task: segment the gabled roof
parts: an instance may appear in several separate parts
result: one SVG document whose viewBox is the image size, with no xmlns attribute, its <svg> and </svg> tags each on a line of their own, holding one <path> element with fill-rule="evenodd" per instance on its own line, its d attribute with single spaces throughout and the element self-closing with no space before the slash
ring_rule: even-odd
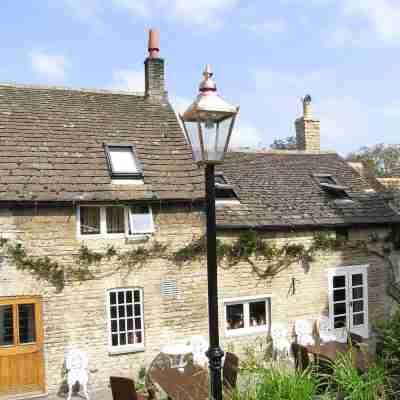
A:
<svg viewBox="0 0 400 400">
<path fill-rule="evenodd" d="M 130 93 L 7 85 L 0 85 L 0 201 L 97 201 L 143 199 L 195 199 L 204 197 L 202 173 L 193 162 L 190 147 L 185 143 L 183 134 L 174 112 L 169 104 L 150 102 L 143 96 Z M 144 185 L 116 185 L 111 183 L 103 143 L 133 145 L 143 167 Z"/>
<path fill-rule="evenodd" d="M 400 216 L 386 204 L 381 194 L 374 191 L 368 183 L 337 154 L 332 152 L 272 151 L 267 153 L 228 153 L 223 164 L 217 168 L 223 173 L 228 183 L 233 185 L 240 199 L 240 205 L 226 205 L 217 209 L 217 223 L 220 228 L 251 227 L 276 228 L 308 226 L 343 226 L 357 224 L 391 223 L 400 221 Z M 350 199 L 339 199 L 320 185 L 315 176 L 321 174 L 332 176 L 346 191 Z"/>
</svg>

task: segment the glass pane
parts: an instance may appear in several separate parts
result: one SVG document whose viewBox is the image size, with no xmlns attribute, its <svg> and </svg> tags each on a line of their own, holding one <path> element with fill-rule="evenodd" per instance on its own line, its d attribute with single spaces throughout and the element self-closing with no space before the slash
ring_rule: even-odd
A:
<svg viewBox="0 0 400 400">
<path fill-rule="evenodd" d="M 357 300 L 359 301 L 354 301 L 353 304 L 353 312 L 359 312 L 364 311 L 363 302 L 363 300 Z"/>
<path fill-rule="evenodd" d="M 119 322 L 119 331 L 122 332 L 126 330 L 125 327 L 125 321 L 124 319 L 120 319 Z"/>
<path fill-rule="evenodd" d="M 133 316 L 133 309 L 132 305 L 127 305 L 127 316 L 129 317 Z"/>
<path fill-rule="evenodd" d="M 0 346 L 14 345 L 14 340 L 13 317 L 13 313 L 11 305 L 2 305 L 0 308 Z"/>
<path fill-rule="evenodd" d="M 110 304 L 116 304 L 116 293 L 114 292 L 110 292 Z"/>
<path fill-rule="evenodd" d="M 121 207 L 107 207 L 106 210 L 106 215 L 107 233 L 124 233 L 125 231 L 124 209 Z"/>
<path fill-rule="evenodd" d="M 30 343 L 35 342 L 36 338 L 35 319 L 35 304 L 18 304 L 19 326 L 19 333 L 20 343 Z"/>
<path fill-rule="evenodd" d="M 235 304 L 233 305 L 227 305 L 226 308 L 227 328 L 228 330 L 232 329 L 236 329 L 243 328 L 244 326 L 244 321 L 243 304 Z"/>
<path fill-rule="evenodd" d="M 112 171 L 115 173 L 134 173 L 139 172 L 133 153 L 131 148 L 127 147 L 109 147 L 109 154 L 112 166 Z"/>
<path fill-rule="evenodd" d="M 124 292 L 118 292 L 118 303 L 120 304 L 124 304 Z"/>
<path fill-rule="evenodd" d="M 135 318 L 135 328 L 136 330 L 140 330 L 141 328 L 141 319 L 139 318 Z"/>
<path fill-rule="evenodd" d="M 344 314 L 343 316 L 337 317 L 334 318 L 334 328 L 342 328 L 346 326 L 346 317 Z"/>
<path fill-rule="evenodd" d="M 139 316 L 141 315 L 140 304 L 135 304 L 134 307 L 134 314 L 135 316 Z"/>
<path fill-rule="evenodd" d="M 353 317 L 353 325 L 355 326 L 364 324 L 364 313 L 359 313 L 361 314 L 354 314 Z"/>
<path fill-rule="evenodd" d="M 136 302 L 140 302 L 140 292 L 139 290 L 135 290 L 134 293 L 134 301 Z"/>
<path fill-rule="evenodd" d="M 110 312 L 111 310 L 111 318 L 117 318 L 117 308 L 114 306 L 112 306 Z"/>
<path fill-rule="evenodd" d="M 133 319 L 128 319 L 127 322 L 127 330 L 133 330 Z"/>
<path fill-rule="evenodd" d="M 362 285 L 363 283 L 363 278 L 362 274 L 353 274 L 352 277 L 352 286 Z"/>
<path fill-rule="evenodd" d="M 126 294 L 126 303 L 132 303 L 132 291 L 127 291 Z"/>
<path fill-rule="evenodd" d="M 129 213 L 129 234 L 145 233 L 154 232 L 152 214 L 147 206 L 138 206 L 134 207 L 131 207 Z"/>
<path fill-rule="evenodd" d="M 249 308 L 250 326 L 254 327 L 259 326 L 266 325 L 266 303 L 264 299 L 263 301 L 253 302 L 249 303 Z"/>
<path fill-rule="evenodd" d="M 125 345 L 126 343 L 126 335 L 125 333 L 121 333 L 119 336 L 120 340 L 120 345 Z"/>
<path fill-rule="evenodd" d="M 135 336 L 134 332 L 128 332 L 127 335 L 128 340 L 128 344 L 134 344 L 135 342 Z"/>
<path fill-rule="evenodd" d="M 334 290 L 333 293 L 333 301 L 345 301 L 346 297 L 346 290 L 344 289 L 340 289 L 338 290 Z"/>
<path fill-rule="evenodd" d="M 356 299 L 363 298 L 363 287 L 359 287 L 357 288 L 353 288 L 352 291 L 353 299 Z"/>
<path fill-rule="evenodd" d="M 343 276 L 334 276 L 333 279 L 333 287 L 336 288 L 341 288 L 346 286 L 345 278 L 344 274 Z"/>
<path fill-rule="evenodd" d="M 117 346 L 118 344 L 118 334 L 113 334 L 112 337 L 112 346 Z"/>
<path fill-rule="evenodd" d="M 118 314 L 119 318 L 124 317 L 125 317 L 125 307 L 123 306 L 119 306 L 118 309 Z"/>
<path fill-rule="evenodd" d="M 111 331 L 113 332 L 117 332 L 118 328 L 117 330 L 117 322 L 116 320 L 112 320 L 111 323 Z"/>
<path fill-rule="evenodd" d="M 335 303 L 334 306 L 334 315 L 346 314 L 346 303 L 344 302 L 340 303 Z"/>
<path fill-rule="evenodd" d="M 228 136 L 230 128 L 232 118 L 228 118 L 223 121 L 217 123 L 210 120 L 202 123 L 201 124 L 202 129 L 204 146 L 206 151 L 205 154 L 206 159 L 211 160 L 222 160 L 224 155 L 224 151 Z"/>
<path fill-rule="evenodd" d="M 100 207 L 80 207 L 80 228 L 81 234 L 87 235 L 94 234 L 100 234 Z"/>
<path fill-rule="evenodd" d="M 142 343 L 143 338 L 142 337 L 142 332 L 135 332 L 135 339 L 136 343 Z"/>
</svg>

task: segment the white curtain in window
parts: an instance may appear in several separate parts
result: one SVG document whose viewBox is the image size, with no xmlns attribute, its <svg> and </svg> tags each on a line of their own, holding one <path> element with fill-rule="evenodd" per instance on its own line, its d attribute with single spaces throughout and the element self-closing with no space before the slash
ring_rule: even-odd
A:
<svg viewBox="0 0 400 400">
<path fill-rule="evenodd" d="M 121 207 L 107 207 L 106 209 L 107 229 L 107 233 L 124 233 L 125 229 L 124 224 L 124 209 Z"/>
</svg>

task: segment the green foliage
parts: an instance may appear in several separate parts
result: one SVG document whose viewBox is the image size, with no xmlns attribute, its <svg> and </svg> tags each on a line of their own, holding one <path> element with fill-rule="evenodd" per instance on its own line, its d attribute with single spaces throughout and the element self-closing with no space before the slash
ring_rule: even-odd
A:
<svg viewBox="0 0 400 400">
<path fill-rule="evenodd" d="M 383 357 L 386 364 L 391 369 L 400 369 L 400 308 L 398 305 L 396 310 L 392 317 L 388 321 L 383 321 L 377 324 L 376 329 L 378 333 L 378 336 L 383 343 Z"/>
<path fill-rule="evenodd" d="M 15 244 L 8 244 L 6 248 L 6 253 L 12 260 L 16 266 L 17 269 L 24 271 L 28 271 L 36 275 L 38 279 L 45 279 L 55 286 L 57 290 L 62 290 L 64 286 L 64 270 L 57 262 L 53 261 L 47 256 L 41 257 L 32 257 L 28 256 L 22 244 L 20 242 Z"/>
<path fill-rule="evenodd" d="M 280 150 L 296 150 L 297 148 L 297 140 L 295 136 L 291 136 L 284 139 L 275 139 L 273 143 L 270 146 L 271 149 Z"/>
<path fill-rule="evenodd" d="M 240 366 L 240 370 L 242 374 L 251 374 L 258 373 L 258 371 L 263 369 L 266 363 L 272 359 L 273 346 L 271 336 L 266 336 L 262 337 L 260 336 L 251 343 L 246 344 L 243 350 L 244 354 L 241 359 Z"/>
<path fill-rule="evenodd" d="M 344 400 L 379 400 L 387 398 L 388 392 L 389 392 L 388 385 L 389 384 L 385 369 L 382 365 L 375 364 L 371 366 L 366 373 L 360 374 L 356 367 L 353 366 L 352 353 L 348 352 L 349 353 L 338 354 L 334 362 L 331 364 L 333 369 L 333 378 L 334 386 L 342 395 Z"/>
</svg>

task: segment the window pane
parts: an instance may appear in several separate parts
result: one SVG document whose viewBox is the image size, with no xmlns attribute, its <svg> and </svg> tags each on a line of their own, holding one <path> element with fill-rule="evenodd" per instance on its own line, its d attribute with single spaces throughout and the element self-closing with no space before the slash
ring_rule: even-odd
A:
<svg viewBox="0 0 400 400">
<path fill-rule="evenodd" d="M 334 306 L 334 315 L 346 314 L 346 303 L 344 302 L 340 303 L 335 303 Z"/>
<path fill-rule="evenodd" d="M 358 325 L 362 325 L 364 322 L 364 313 L 359 313 L 361 314 L 357 314 L 353 315 L 353 324 L 354 326 Z"/>
<path fill-rule="evenodd" d="M 136 206 L 130 208 L 129 213 L 129 234 L 142 233 L 154 232 L 153 223 L 152 214 L 151 214 L 148 206 Z"/>
<path fill-rule="evenodd" d="M 120 345 L 125 345 L 126 343 L 126 334 L 124 333 L 120 333 L 119 337 L 120 339 Z"/>
<path fill-rule="evenodd" d="M 124 304 L 124 292 L 118 292 L 118 303 L 120 304 Z"/>
<path fill-rule="evenodd" d="M 126 330 L 125 327 L 125 319 L 120 319 L 119 322 L 119 330 L 120 332 L 124 332 Z"/>
<path fill-rule="evenodd" d="M 80 228 L 81 234 L 89 235 L 92 234 L 100 234 L 100 207 L 80 207 Z"/>
<path fill-rule="evenodd" d="M 140 304 L 135 304 L 134 307 L 134 315 L 136 316 L 140 316 L 141 312 L 140 311 Z"/>
<path fill-rule="evenodd" d="M 117 309 L 114 305 L 114 307 L 111 307 L 111 318 L 117 318 Z"/>
<path fill-rule="evenodd" d="M 133 316 L 133 309 L 132 305 L 128 305 L 127 308 L 127 316 L 129 317 Z"/>
<path fill-rule="evenodd" d="M 136 302 L 140 302 L 140 291 L 136 290 L 134 292 L 134 301 Z"/>
<path fill-rule="evenodd" d="M 128 319 L 127 322 L 127 330 L 133 330 L 133 319 Z"/>
<path fill-rule="evenodd" d="M 134 344 L 135 342 L 135 336 L 134 332 L 128 332 L 127 336 L 128 338 L 128 344 Z"/>
<path fill-rule="evenodd" d="M 115 173 L 135 173 L 139 172 L 133 153 L 131 148 L 127 147 L 109 147 L 109 155 L 111 160 L 112 170 Z"/>
<path fill-rule="evenodd" d="M 320 183 L 335 185 L 336 185 L 336 183 L 334 179 L 330 176 L 322 176 L 318 177 Z"/>
<path fill-rule="evenodd" d="M 111 330 L 112 332 L 116 332 L 118 331 L 117 326 L 117 322 L 118 321 L 114 320 L 112 321 L 111 322 Z"/>
<path fill-rule="evenodd" d="M 266 303 L 264 299 L 263 301 L 253 302 L 249 303 L 249 308 L 250 326 L 253 327 L 257 326 L 266 325 Z"/>
<path fill-rule="evenodd" d="M 359 312 L 364 311 L 364 309 L 363 304 L 364 306 L 363 300 L 358 300 L 360 301 L 354 301 L 353 304 L 353 312 Z"/>
<path fill-rule="evenodd" d="M 113 334 L 112 337 L 112 346 L 118 346 L 118 334 Z"/>
<path fill-rule="evenodd" d="M 356 286 L 364 284 L 363 283 L 363 278 L 362 274 L 353 274 L 352 277 L 352 286 Z"/>
<path fill-rule="evenodd" d="M 345 276 L 336 276 L 334 277 L 333 278 L 333 287 L 336 288 L 340 288 L 345 287 Z"/>
<path fill-rule="evenodd" d="M 333 301 L 344 301 L 346 297 L 346 290 L 344 289 L 340 289 L 338 290 L 334 290 L 333 293 Z"/>
<path fill-rule="evenodd" d="M 106 210 L 107 233 L 124 233 L 125 231 L 124 214 L 124 209 L 121 207 L 107 207 Z"/>
<path fill-rule="evenodd" d="M 132 303 L 132 291 L 127 291 L 126 294 L 126 303 Z"/>
<path fill-rule="evenodd" d="M 110 292 L 110 304 L 116 304 L 116 293 L 114 292 Z"/>
<path fill-rule="evenodd" d="M 227 305 L 226 308 L 227 328 L 228 330 L 232 329 L 236 329 L 243 328 L 244 326 L 244 321 L 243 304 L 235 304 L 233 305 Z"/>
<path fill-rule="evenodd" d="M 118 309 L 118 316 L 119 318 L 124 317 L 125 317 L 125 307 L 123 306 L 119 306 Z"/>
<path fill-rule="evenodd" d="M 358 288 L 353 288 L 352 291 L 353 295 L 353 299 L 356 299 L 363 298 L 363 287 L 356 287 Z"/>
<path fill-rule="evenodd" d="M 140 332 L 135 332 L 135 337 L 136 343 L 142 343 L 143 338 L 142 337 L 142 333 Z"/>
<path fill-rule="evenodd" d="M 136 330 L 140 330 L 141 328 L 141 319 L 139 318 L 135 318 L 135 328 Z"/>
<path fill-rule="evenodd" d="M 334 318 L 334 328 L 342 328 L 346 326 L 346 317 L 344 314 L 343 316 L 337 317 Z"/>
<path fill-rule="evenodd" d="M 19 333 L 20 343 L 30 343 L 35 342 L 36 338 L 35 319 L 35 304 L 18 304 L 19 328 Z"/>
<path fill-rule="evenodd" d="M 13 316 L 12 305 L 2 305 L 0 308 L 0 346 L 13 345 L 14 341 Z"/>
</svg>

